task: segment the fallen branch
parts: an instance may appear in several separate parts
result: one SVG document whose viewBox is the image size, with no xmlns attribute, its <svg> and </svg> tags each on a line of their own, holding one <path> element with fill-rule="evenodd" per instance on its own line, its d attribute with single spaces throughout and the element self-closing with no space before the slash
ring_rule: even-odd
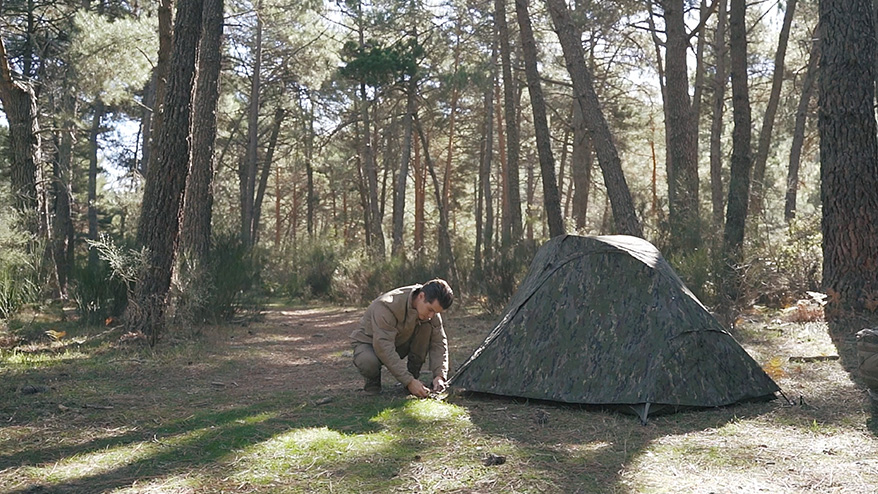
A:
<svg viewBox="0 0 878 494">
<path fill-rule="evenodd" d="M 88 408 L 106 410 L 114 409 L 114 407 L 112 406 L 98 405 L 89 404 L 85 404 L 81 407 L 84 408 Z"/>
<path fill-rule="evenodd" d="M 798 356 L 790 357 L 789 360 L 791 362 L 811 362 L 828 361 L 832 361 L 839 360 L 839 355 L 824 355 L 822 356 Z"/>
</svg>

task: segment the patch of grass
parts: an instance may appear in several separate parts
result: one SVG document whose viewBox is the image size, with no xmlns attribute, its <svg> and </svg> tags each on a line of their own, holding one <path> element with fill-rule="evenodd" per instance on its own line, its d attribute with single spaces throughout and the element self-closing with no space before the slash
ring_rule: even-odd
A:
<svg viewBox="0 0 878 494">
<path fill-rule="evenodd" d="M 869 403 L 837 361 L 793 363 L 789 357 L 825 350 L 826 340 L 816 323 L 773 323 L 770 315 L 745 322 L 736 336 L 762 366 L 778 355 L 779 384 L 794 402 L 757 403 L 653 417 L 645 427 L 636 418 L 607 411 L 541 402 L 454 394 L 443 401 L 410 399 L 392 384 L 378 397 L 359 392 L 362 382 L 351 364 L 347 337 L 360 311 L 321 308 L 273 310 L 262 320 L 242 325 L 208 326 L 199 335 L 173 331 L 156 350 L 120 341 L 121 331 L 110 328 L 64 326 L 69 336 L 53 342 L 38 336 L 0 354 L 0 492 L 144 493 L 477 492 L 617 493 L 740 492 L 820 492 L 873 493 L 878 478 L 878 438 L 868 429 Z M 492 319 L 462 314 L 448 318 L 452 366 L 463 361 L 492 327 Z M 21 393 L 22 385 L 41 386 L 36 393 Z M 491 455 L 505 459 L 500 465 L 485 461 Z"/>
</svg>

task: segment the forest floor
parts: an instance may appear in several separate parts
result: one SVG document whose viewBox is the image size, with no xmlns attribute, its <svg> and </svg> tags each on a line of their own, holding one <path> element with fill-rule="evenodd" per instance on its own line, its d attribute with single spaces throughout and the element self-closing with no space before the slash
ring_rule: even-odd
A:
<svg viewBox="0 0 878 494">
<path fill-rule="evenodd" d="M 549 403 L 456 394 L 441 400 L 410 398 L 385 374 L 383 394 L 373 397 L 361 392 L 362 380 L 352 365 L 348 337 L 363 309 L 327 307 L 270 308 L 255 321 L 177 332 L 153 350 L 118 327 L 86 327 L 34 317 L 0 332 L 0 493 L 293 493 L 297 492 L 612 493 L 869 493 L 878 490 L 878 442 L 868 397 L 843 366 L 822 322 L 790 322 L 784 312 L 754 313 L 738 321 L 735 337 L 775 379 L 790 401 L 786 399 L 653 417 L 645 426 L 634 416 Z M 461 364 L 487 335 L 497 317 L 451 311 L 446 316 L 452 369 Z M 56 340 L 44 336 L 48 330 L 66 332 Z"/>
</svg>

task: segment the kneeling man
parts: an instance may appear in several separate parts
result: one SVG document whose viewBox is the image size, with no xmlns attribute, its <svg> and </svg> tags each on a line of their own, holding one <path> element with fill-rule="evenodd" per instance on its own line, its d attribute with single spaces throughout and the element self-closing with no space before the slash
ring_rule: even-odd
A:
<svg viewBox="0 0 878 494">
<path fill-rule="evenodd" d="M 440 279 L 434 279 L 423 285 L 412 285 L 395 289 L 381 295 L 370 304 L 363 316 L 358 327 L 352 334 L 354 364 L 365 379 L 364 390 L 370 394 L 378 394 L 381 390 L 381 366 L 386 366 L 393 376 L 415 396 L 423 398 L 428 396 L 430 391 L 418 378 L 422 367 L 429 355 L 433 391 L 444 390 L 449 365 L 447 339 L 440 313 L 452 306 L 454 294 L 448 283 Z"/>
</svg>

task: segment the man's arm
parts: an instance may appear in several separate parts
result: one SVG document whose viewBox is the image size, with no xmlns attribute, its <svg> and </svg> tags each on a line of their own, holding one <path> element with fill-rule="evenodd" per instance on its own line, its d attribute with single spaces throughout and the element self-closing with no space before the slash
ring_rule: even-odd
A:
<svg viewBox="0 0 878 494">
<path fill-rule="evenodd" d="M 437 314 L 431 322 L 432 327 L 431 346 L 429 352 L 431 369 L 433 376 L 433 389 L 437 391 L 444 389 L 449 368 L 448 347 L 447 337 L 441 315 Z"/>
</svg>

